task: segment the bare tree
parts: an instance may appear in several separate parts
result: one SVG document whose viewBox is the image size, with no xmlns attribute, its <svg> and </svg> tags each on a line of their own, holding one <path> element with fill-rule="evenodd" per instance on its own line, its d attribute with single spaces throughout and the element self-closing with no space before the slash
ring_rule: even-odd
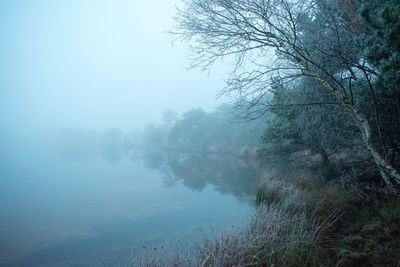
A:
<svg viewBox="0 0 400 267">
<path fill-rule="evenodd" d="M 263 115 L 269 109 L 268 95 L 272 85 L 278 81 L 280 84 L 295 83 L 298 78 L 310 77 L 320 82 L 322 88 L 332 94 L 345 111 L 349 113 L 354 123 L 359 129 L 366 147 L 370 153 L 388 189 L 394 192 L 393 181 L 400 184 L 400 173 L 386 160 L 384 147 L 377 145 L 373 141 L 375 132 L 371 128 L 371 123 L 358 107 L 354 100 L 354 81 L 361 78 L 366 78 L 370 81 L 379 75 L 359 54 L 360 49 L 354 39 L 351 28 L 335 6 L 334 1 L 314 0 L 182 0 L 184 4 L 183 9 L 178 10 L 176 18 L 178 35 L 185 40 L 190 42 L 193 53 L 193 67 L 208 68 L 218 59 L 231 56 L 235 62 L 232 74 L 223 92 L 232 95 L 239 105 L 246 105 L 250 114 Z M 380 131 L 378 122 L 378 135 Z"/>
</svg>

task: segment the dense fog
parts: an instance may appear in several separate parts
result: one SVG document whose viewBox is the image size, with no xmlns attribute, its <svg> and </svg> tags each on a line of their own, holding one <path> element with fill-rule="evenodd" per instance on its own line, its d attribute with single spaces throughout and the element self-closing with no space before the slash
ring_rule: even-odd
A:
<svg viewBox="0 0 400 267">
<path fill-rule="evenodd" d="M 184 267 L 255 266 L 319 267 L 324 266 L 399 266 L 400 247 L 400 7 L 399 0 L 200 0 L 149 1 L 127 0 L 14 0 L 0 3 L 0 267 L 77 266 Z"/>
<path fill-rule="evenodd" d="M 37 266 L 63 264 L 67 266 L 111 266 L 143 251 L 142 246 L 176 243 L 178 239 L 197 236 L 199 241 L 202 237 L 196 227 L 221 227 L 227 224 L 224 217 L 244 221 L 250 209 L 243 199 L 239 202 L 232 197 L 219 194 L 210 185 L 201 195 L 183 185 L 179 180 L 145 165 L 138 150 L 140 133 L 147 125 L 161 123 L 166 110 L 172 110 L 179 115 L 196 106 L 210 112 L 224 100 L 216 100 L 216 90 L 223 87 L 223 74 L 227 70 L 221 62 L 214 73 L 188 70 L 187 47 L 170 34 L 177 1 L 90 1 L 3 1 L 0 5 L 1 72 L 0 77 L 0 146 L 1 150 L 0 177 L 0 266 Z M 171 179 L 179 183 L 171 189 Z M 215 202 L 219 203 L 219 209 L 212 208 Z M 208 177 L 200 177 L 206 185 Z M 183 242 L 182 247 L 189 246 Z"/>
<path fill-rule="evenodd" d="M 101 129 L 113 127 L 129 130 L 142 127 L 150 122 L 157 122 L 162 116 L 162 112 L 168 108 L 180 112 L 198 106 L 209 110 L 217 105 L 216 91 L 223 86 L 223 76 L 217 73 L 224 73 L 225 69 L 222 64 L 217 71 L 210 74 L 187 70 L 190 64 L 187 56 L 187 47 L 180 42 L 173 42 L 175 38 L 168 33 L 172 28 L 172 21 L 177 3 L 162 1 L 143 2 L 118 0 L 113 2 L 107 1 L 15 1 L 1 3 L 1 22 L 0 35 L 2 40 L 1 59 L 1 125 L 3 130 L 30 133 L 53 131 L 65 127 L 92 129 Z"/>
</svg>

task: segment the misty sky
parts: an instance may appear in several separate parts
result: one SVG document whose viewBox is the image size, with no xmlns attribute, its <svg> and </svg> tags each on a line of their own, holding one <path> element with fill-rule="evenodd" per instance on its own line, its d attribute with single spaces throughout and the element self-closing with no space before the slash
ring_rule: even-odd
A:
<svg viewBox="0 0 400 267">
<path fill-rule="evenodd" d="M 222 64 L 208 75 L 197 70 L 186 70 L 190 63 L 188 59 L 188 45 L 178 42 L 172 44 L 173 37 L 165 32 L 172 29 L 175 6 L 179 1 L 154 0 L 150 1 L 128 0 L 74 0 L 70 1 L 52 0 L 0 1 L 0 69 L 0 121 L 2 130 L 19 129 L 26 131 L 40 131 L 68 127 L 99 129 L 110 127 L 116 127 L 128 130 L 142 127 L 150 122 L 157 122 L 162 116 L 163 110 L 170 109 L 181 112 L 194 107 L 213 108 L 223 100 L 215 100 L 216 92 L 222 88 L 226 71 Z"/>
</svg>

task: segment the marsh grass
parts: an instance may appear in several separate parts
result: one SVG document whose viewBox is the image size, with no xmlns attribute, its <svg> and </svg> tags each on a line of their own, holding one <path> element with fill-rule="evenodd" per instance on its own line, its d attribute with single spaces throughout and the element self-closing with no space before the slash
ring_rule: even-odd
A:
<svg viewBox="0 0 400 267">
<path fill-rule="evenodd" d="M 346 200 L 334 186 L 320 187 L 313 185 L 302 186 L 291 184 L 284 180 L 277 180 L 265 178 L 258 188 L 256 199 L 256 211 L 246 226 L 238 227 L 232 227 L 217 237 L 204 239 L 202 245 L 198 246 L 193 256 L 186 254 L 152 255 L 148 255 L 136 262 L 134 266 L 152 266 L 156 267 L 173 266 L 302 266 L 336 266 L 335 258 L 331 257 L 333 249 L 330 244 L 330 236 L 331 230 L 342 214 L 340 208 Z M 303 184 L 311 183 L 306 180 Z"/>
<path fill-rule="evenodd" d="M 326 253 L 319 245 L 320 235 L 326 226 L 308 217 L 305 213 L 289 214 L 279 208 L 268 205 L 261 205 L 252 219 L 248 227 L 243 228 L 228 232 L 222 235 L 218 238 L 205 244 L 199 251 L 198 256 L 198 266 L 320 266 L 320 263 L 324 262 Z"/>
<path fill-rule="evenodd" d="M 233 227 L 216 237 L 204 238 L 204 242 L 194 249 L 194 253 L 188 254 L 171 253 L 166 256 L 148 255 L 132 266 L 150 266 L 154 267 L 175 266 L 229 267 L 234 266 L 272 266 L 276 267 L 327 266 L 400 266 L 400 242 L 398 238 L 400 234 L 400 202 L 398 198 L 387 197 L 377 194 L 370 194 L 371 190 L 364 190 L 361 184 L 355 184 L 351 187 L 358 190 L 347 190 L 337 182 L 321 182 L 313 178 L 308 172 L 303 170 L 295 173 L 282 173 L 275 175 L 265 175 L 258 188 L 256 196 L 256 211 L 245 226 L 239 227 Z"/>
</svg>

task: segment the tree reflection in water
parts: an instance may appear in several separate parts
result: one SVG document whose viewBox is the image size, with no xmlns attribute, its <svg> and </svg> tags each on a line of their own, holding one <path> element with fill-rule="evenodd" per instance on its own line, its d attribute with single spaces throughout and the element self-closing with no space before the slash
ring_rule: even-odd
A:
<svg viewBox="0 0 400 267">
<path fill-rule="evenodd" d="M 200 191 L 210 184 L 221 193 L 229 193 L 239 198 L 243 198 L 250 197 L 255 194 L 258 182 L 261 172 L 261 168 L 257 161 L 255 156 L 238 156 L 234 154 L 218 153 L 214 152 L 202 153 L 187 152 L 185 153 L 156 150 L 143 151 L 143 161 L 148 168 L 160 171 L 164 175 L 165 185 L 170 186 L 180 182 L 186 186 L 194 190 Z"/>
</svg>

